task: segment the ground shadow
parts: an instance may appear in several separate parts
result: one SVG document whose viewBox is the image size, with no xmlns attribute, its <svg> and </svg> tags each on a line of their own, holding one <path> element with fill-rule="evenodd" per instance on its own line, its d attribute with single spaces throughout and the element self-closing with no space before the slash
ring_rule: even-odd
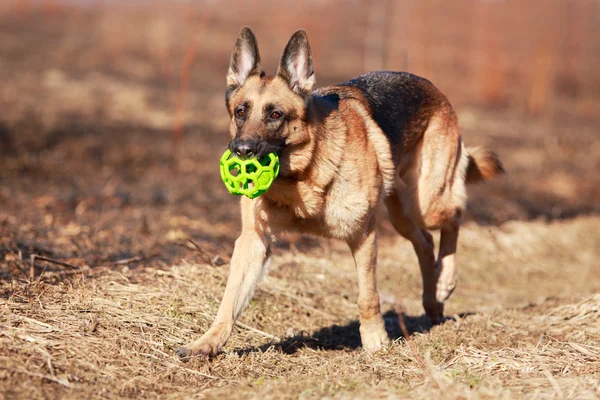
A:
<svg viewBox="0 0 600 400">
<path fill-rule="evenodd" d="M 354 350 L 362 346 L 360 337 L 358 321 L 353 321 L 348 324 L 342 326 L 338 325 L 334 325 L 319 330 L 311 334 L 307 334 L 304 332 L 276 343 L 268 343 L 263 345 L 233 350 L 239 355 L 243 355 L 255 352 L 264 352 L 271 348 L 278 352 L 289 354 L 293 354 L 302 349 L 307 348 L 321 350 Z M 428 316 L 423 315 L 419 316 L 404 316 L 406 327 L 409 335 L 426 332 L 432 329 L 433 326 Z M 385 325 L 388 335 L 391 340 L 395 340 L 403 337 L 398 314 L 395 311 L 391 310 L 384 314 Z M 471 312 L 459 314 L 459 318 L 464 318 L 475 314 Z M 455 320 L 453 317 L 444 317 L 441 324 Z"/>
</svg>

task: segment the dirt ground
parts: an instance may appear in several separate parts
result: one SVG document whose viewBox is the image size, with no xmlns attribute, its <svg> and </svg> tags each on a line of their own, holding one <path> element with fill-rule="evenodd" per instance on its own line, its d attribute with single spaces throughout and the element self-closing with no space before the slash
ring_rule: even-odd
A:
<svg viewBox="0 0 600 400">
<path fill-rule="evenodd" d="M 175 357 L 176 348 L 206 331 L 217 310 L 225 285 L 233 243 L 239 231 L 238 200 L 227 193 L 218 175 L 218 160 L 227 143 L 228 118 L 222 101 L 227 58 L 239 27 L 214 31 L 209 45 L 223 49 L 200 54 L 192 73 L 183 140 L 173 159 L 171 130 L 178 63 L 167 69 L 140 34 L 125 30 L 120 40 L 105 41 L 103 34 L 125 19 L 85 13 L 0 15 L 0 395 L 4 398 L 530 398 L 600 398 L 600 173 L 600 119 L 567 112 L 531 115 L 515 107 L 484 109 L 459 100 L 457 108 L 466 143 L 496 149 L 508 173 L 494 182 L 469 189 L 470 203 L 458 247 L 459 285 L 446 307 L 446 321 L 432 328 L 420 306 L 420 279 L 416 258 L 409 243 L 397 236 L 383 213 L 380 221 L 379 282 L 388 333 L 395 340 L 390 348 L 371 356 L 360 349 L 355 271 L 347 246 L 340 242 L 288 234 L 276 243 L 272 266 L 222 354 L 211 361 L 196 359 L 184 364 Z M 348 78 L 344 70 L 323 75 L 326 82 Z M 404 317 L 411 337 L 403 338 L 398 324 Z M 173 48 L 174 60 L 183 57 L 185 45 Z M 398 302 L 406 315 L 398 315 Z"/>
</svg>

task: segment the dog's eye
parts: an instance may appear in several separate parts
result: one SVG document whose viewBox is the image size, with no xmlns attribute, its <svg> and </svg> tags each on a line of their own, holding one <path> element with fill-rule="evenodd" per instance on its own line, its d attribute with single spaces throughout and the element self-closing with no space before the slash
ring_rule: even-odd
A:
<svg viewBox="0 0 600 400">
<path fill-rule="evenodd" d="M 270 115 L 270 118 L 273 119 L 278 119 L 282 117 L 282 113 L 277 111 L 273 111 Z"/>
<path fill-rule="evenodd" d="M 236 110 L 236 116 L 240 118 L 243 118 L 245 115 L 245 110 L 242 108 L 240 108 Z"/>
</svg>

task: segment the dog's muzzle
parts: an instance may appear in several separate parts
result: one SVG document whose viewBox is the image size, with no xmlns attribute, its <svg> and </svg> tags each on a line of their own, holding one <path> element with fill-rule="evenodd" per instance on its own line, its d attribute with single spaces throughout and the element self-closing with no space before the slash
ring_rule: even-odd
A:
<svg viewBox="0 0 600 400">
<path fill-rule="evenodd" d="M 254 158 L 260 158 L 270 153 L 277 153 L 282 149 L 283 143 L 278 142 L 276 143 L 268 141 L 248 140 L 234 139 L 229 144 L 228 149 L 237 157 L 245 159 Z"/>
</svg>

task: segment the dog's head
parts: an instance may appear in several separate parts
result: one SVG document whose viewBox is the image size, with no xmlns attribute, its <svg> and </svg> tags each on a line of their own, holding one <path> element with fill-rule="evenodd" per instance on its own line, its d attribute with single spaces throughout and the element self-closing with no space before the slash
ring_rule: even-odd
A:
<svg viewBox="0 0 600 400">
<path fill-rule="evenodd" d="M 234 47 L 227 76 L 226 104 L 231 117 L 230 132 L 232 140 L 229 145 L 229 149 L 238 156 L 248 158 L 259 157 L 271 152 L 278 152 L 289 146 L 294 146 L 306 143 L 309 139 L 306 127 L 306 105 L 315 82 L 313 62 L 306 32 L 299 30 L 291 37 L 283 53 L 276 76 L 267 78 L 262 70 L 256 37 L 248 27 L 243 27 Z"/>
</svg>

